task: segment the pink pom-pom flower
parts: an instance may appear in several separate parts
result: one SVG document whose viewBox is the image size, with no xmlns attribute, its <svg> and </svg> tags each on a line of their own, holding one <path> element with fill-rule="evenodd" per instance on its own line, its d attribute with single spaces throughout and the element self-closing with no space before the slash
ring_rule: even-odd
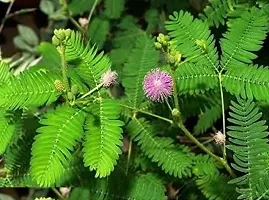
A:
<svg viewBox="0 0 269 200">
<path fill-rule="evenodd" d="M 115 71 L 111 71 L 111 69 L 110 69 L 103 74 L 102 75 L 100 81 L 101 84 L 103 84 L 103 87 L 107 88 L 111 86 L 112 84 L 116 83 L 116 82 L 118 75 Z"/>
<path fill-rule="evenodd" d="M 155 102 L 162 102 L 170 96 L 172 95 L 173 89 L 173 80 L 169 73 L 166 71 L 162 71 L 158 68 L 156 68 L 147 73 L 145 77 L 144 78 L 143 85 L 143 89 L 146 96 L 151 100 Z"/>
</svg>

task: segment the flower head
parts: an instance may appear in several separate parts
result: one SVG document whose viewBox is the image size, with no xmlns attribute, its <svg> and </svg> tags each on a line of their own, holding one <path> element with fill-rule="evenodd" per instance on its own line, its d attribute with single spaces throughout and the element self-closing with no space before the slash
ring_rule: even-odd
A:
<svg viewBox="0 0 269 200">
<path fill-rule="evenodd" d="M 225 142 L 226 138 L 226 137 L 223 133 L 222 134 L 219 130 L 213 137 L 217 145 L 218 144 L 223 144 Z"/>
<path fill-rule="evenodd" d="M 82 27 L 86 27 L 88 25 L 89 21 L 85 18 L 79 18 L 79 23 Z"/>
<path fill-rule="evenodd" d="M 116 78 L 117 80 L 118 75 L 115 71 L 111 71 L 111 69 L 110 69 L 107 71 L 101 76 L 100 83 L 102 83 L 104 87 L 108 88 L 109 87 L 114 83 L 116 83 Z"/>
<path fill-rule="evenodd" d="M 145 76 L 143 84 L 143 89 L 145 94 L 149 99 L 153 101 L 162 102 L 168 97 L 172 95 L 173 83 L 173 82 L 172 78 L 169 73 L 165 71 L 161 71 L 161 70 L 157 68 L 152 70 Z"/>
</svg>

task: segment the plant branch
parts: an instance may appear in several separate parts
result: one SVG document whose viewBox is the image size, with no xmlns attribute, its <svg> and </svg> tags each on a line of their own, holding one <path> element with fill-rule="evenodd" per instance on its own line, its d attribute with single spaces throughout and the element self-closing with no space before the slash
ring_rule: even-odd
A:
<svg viewBox="0 0 269 200">
<path fill-rule="evenodd" d="M 130 140 L 129 145 L 128 151 L 128 155 L 126 167 L 126 172 L 125 170 L 127 176 L 128 174 L 130 161 L 132 150 L 132 140 Z"/>
<path fill-rule="evenodd" d="M 52 188 L 52 191 L 57 195 L 60 200 L 66 200 L 66 199 L 56 188 Z"/>
<path fill-rule="evenodd" d="M 94 88 L 93 89 L 86 93 L 77 100 L 82 99 L 83 99 L 88 96 L 92 94 L 94 92 L 101 88 L 103 85 L 103 83 L 101 83 Z"/>
<path fill-rule="evenodd" d="M 222 158 L 218 156 L 213 153 L 201 143 L 185 128 L 185 126 L 178 122 L 176 125 L 183 131 L 186 137 L 187 137 L 194 143 L 204 151 L 212 157 L 217 161 L 223 165 L 224 167 L 229 173 L 232 177 L 235 177 L 235 175 L 230 167 L 227 162 L 227 161 Z M 155 114 L 140 110 L 123 104 L 119 104 L 123 107 L 134 110 L 141 113 L 157 118 L 170 123 L 171 124 L 173 124 L 173 121 L 169 119 L 156 115 Z"/>
<path fill-rule="evenodd" d="M 219 84 L 220 90 L 221 99 L 222 113 L 223 129 L 223 133 L 225 137 L 226 135 L 226 131 L 225 116 L 224 98 L 223 92 L 222 81 L 222 75 L 220 72 L 218 76 L 219 80 Z M 223 146 L 223 159 L 226 160 L 226 145 L 224 141 Z"/>
<path fill-rule="evenodd" d="M 0 35 L 2 31 L 3 30 L 6 19 L 9 14 L 11 10 L 13 5 L 14 5 L 15 0 L 14 0 L 12 1 L 11 1 L 8 7 L 4 17 L 0 26 Z"/>
<path fill-rule="evenodd" d="M 162 117 L 158 115 L 156 115 L 152 113 L 137 109 L 138 108 L 133 108 L 133 107 L 122 104 L 120 104 L 121 106 L 135 111 L 138 112 L 151 116 L 162 120 L 167 122 L 171 124 L 173 123 L 173 121 L 169 119 Z"/>
<path fill-rule="evenodd" d="M 85 28 L 85 30 L 87 30 L 92 17 L 94 11 L 97 5 L 99 0 L 95 0 L 95 1 L 90 11 L 89 15 L 87 19 L 88 22 Z"/>
<path fill-rule="evenodd" d="M 79 24 L 73 17 L 68 8 L 66 0 L 59 0 L 60 4 L 62 8 L 62 10 L 66 12 L 68 18 L 74 25 L 75 26 L 82 32 L 83 32 L 83 29 Z"/>
<path fill-rule="evenodd" d="M 26 9 L 22 9 L 9 14 L 10 15 L 8 15 L 2 20 L 6 20 L 13 17 L 17 15 L 28 13 L 33 12 L 37 10 L 36 8 L 28 8 Z"/>
<path fill-rule="evenodd" d="M 222 158 L 218 156 L 213 153 L 201 143 L 185 128 L 185 126 L 179 123 L 177 123 L 177 125 L 191 141 L 192 141 L 205 152 L 211 156 L 213 158 L 224 166 L 224 167 L 229 173 L 232 177 L 235 177 L 235 175 L 230 167 L 227 162 L 227 161 Z"/>
</svg>

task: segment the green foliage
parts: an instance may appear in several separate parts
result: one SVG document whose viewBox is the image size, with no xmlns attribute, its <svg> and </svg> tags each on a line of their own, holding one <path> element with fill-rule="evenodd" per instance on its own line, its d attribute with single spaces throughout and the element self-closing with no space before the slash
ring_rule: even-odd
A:
<svg viewBox="0 0 269 200">
<path fill-rule="evenodd" d="M 196 181 L 197 186 L 199 187 L 207 199 L 212 200 L 225 200 L 236 199 L 237 195 L 234 191 L 235 190 L 235 186 L 231 184 L 228 184 L 229 179 L 230 178 L 220 173 L 216 166 L 216 164 L 213 159 L 208 156 L 204 156 L 200 155 L 195 158 L 195 164 L 193 168 L 193 172 L 197 178 Z"/>
<path fill-rule="evenodd" d="M 83 111 L 67 106 L 61 106 L 52 111 L 48 112 L 40 122 L 43 126 L 37 129 L 38 134 L 35 138 L 35 142 L 33 144 L 32 151 L 31 166 L 30 170 L 33 178 L 39 185 L 44 186 L 50 186 L 59 179 L 62 175 L 65 167 L 68 166 L 68 161 L 71 159 L 74 148 L 77 143 L 81 138 L 83 134 L 83 126 L 85 118 L 85 115 Z"/>
<path fill-rule="evenodd" d="M 119 147 L 122 145 L 122 134 L 121 136 L 122 131 L 121 126 L 124 125 L 122 121 L 118 120 L 120 112 L 120 108 L 114 100 L 104 99 L 100 99 L 100 102 L 96 103 L 91 106 L 92 115 L 88 115 L 86 121 L 85 130 L 86 128 L 86 141 L 84 144 L 84 158 L 85 166 L 90 167 L 90 170 L 96 170 L 96 177 L 105 177 L 109 175 L 113 170 L 117 160 L 121 151 Z"/>
<path fill-rule="evenodd" d="M 268 67 L 258 66 L 257 65 L 251 66 L 238 65 L 234 67 L 230 67 L 230 68 L 223 76 L 223 85 L 227 91 L 234 95 L 239 95 L 245 98 L 253 98 L 253 97 L 258 100 L 267 101 L 268 101 L 268 91 L 267 87 L 268 83 Z"/>
<path fill-rule="evenodd" d="M 251 64 L 253 59 L 258 58 L 253 52 L 260 50 L 262 47 L 262 42 L 266 36 L 268 19 L 267 15 L 263 13 L 260 9 L 253 7 L 250 11 L 246 11 L 242 14 L 240 18 L 236 19 L 231 25 L 226 33 L 222 36 L 224 36 L 224 38 L 220 40 L 222 52 L 221 61 L 221 67 L 225 69 L 233 67 L 244 64 Z"/>
<path fill-rule="evenodd" d="M 146 36 L 140 36 L 142 37 L 138 38 L 136 44 L 129 57 L 123 69 L 123 78 L 122 83 L 125 89 L 125 94 L 129 97 L 127 98 L 132 99 L 132 101 L 131 105 L 135 108 L 137 108 L 142 102 L 145 98 L 142 86 L 143 79 L 147 72 L 154 68 L 156 66 L 158 59 L 158 54 L 153 45 L 153 41 Z"/>
<path fill-rule="evenodd" d="M 10 72 L 9 65 L 5 62 L 1 60 L 0 61 L 0 87 L 4 84 L 9 82 L 9 81 L 11 77 L 12 76 Z"/>
<path fill-rule="evenodd" d="M 209 90 L 211 89 L 215 89 L 218 85 L 218 78 L 215 72 L 212 68 L 208 68 L 207 66 L 201 66 L 197 67 L 197 66 L 191 63 L 186 63 L 181 66 L 176 70 L 177 84 L 178 89 L 181 94 L 188 93 L 192 94 L 196 94 L 200 92 L 204 92 Z"/>
<path fill-rule="evenodd" d="M 157 162 L 159 166 L 161 166 L 164 171 L 170 175 L 177 177 L 190 176 L 192 163 L 192 155 L 186 147 L 178 147 L 174 145 L 172 140 L 168 138 L 160 137 L 154 135 L 154 128 L 144 119 L 134 119 L 128 123 L 127 128 L 128 132 L 134 140 L 138 142 L 142 151 L 153 161 L 151 162 Z"/>
<path fill-rule="evenodd" d="M 68 6 L 68 8 L 73 15 L 77 15 L 82 13 L 86 11 L 89 11 L 92 7 L 95 1 L 96 0 L 74 0 L 70 1 L 70 2 Z"/>
<path fill-rule="evenodd" d="M 12 138 L 14 133 L 15 133 L 15 125 L 11 123 L 6 112 L 2 110 L 0 110 L 0 131 L 1 129 L 0 136 L 0 155 L 4 153 Z"/>
<path fill-rule="evenodd" d="M 16 109 L 21 108 L 25 106 L 38 106 L 47 105 L 57 100 L 58 94 L 54 85 L 54 80 L 59 79 L 59 75 L 45 70 L 39 70 L 33 73 L 28 71 L 24 72 L 16 77 L 12 77 L 9 83 L 3 84 L 0 89 L 1 93 L 0 94 L 0 106 L 9 109 Z"/>
<path fill-rule="evenodd" d="M 252 0 L 192 0 L 188 1 L 142 0 L 129 1 L 121 0 L 75 0 L 65 1 L 41 0 L 40 10 L 47 15 L 48 26 L 40 30 L 40 36 L 25 26 L 18 26 L 19 36 L 15 37 L 14 42 L 19 53 L 10 58 L 0 58 L 0 151 L 2 164 L 0 168 L 0 186 L 21 187 L 85 187 L 73 189 L 66 200 L 87 199 L 102 200 L 127 199 L 131 200 L 196 199 L 222 200 L 247 199 L 269 199 L 268 164 L 268 135 L 266 123 L 268 106 L 268 61 L 266 56 L 269 8 L 269 2 Z M 168 72 L 173 81 L 173 89 L 164 103 L 153 102 L 146 98 L 143 86 L 144 76 L 154 68 L 159 68 Z M 166 84 L 158 79 L 153 85 L 155 93 L 163 92 Z M 227 123 L 226 112 L 230 104 L 231 113 Z M 83 24 L 80 18 L 89 19 L 89 24 Z M 254 105 L 263 107 L 263 116 Z M 227 134 L 225 124 L 230 124 Z M 21 12 L 10 14 L 7 19 Z M 212 132 L 219 132 L 213 138 Z M 226 153 L 226 147 L 232 151 Z M 199 20 L 193 16 L 200 16 Z"/>
<path fill-rule="evenodd" d="M 98 45 L 98 49 L 102 49 L 106 40 L 106 38 L 110 28 L 109 21 L 105 19 L 97 17 L 93 19 L 90 25 L 88 30 L 88 34 L 91 39 L 91 42 Z"/>
<path fill-rule="evenodd" d="M 237 97 L 237 102 L 232 101 L 230 108 L 231 112 L 229 112 L 230 116 L 227 120 L 232 123 L 228 128 L 229 129 L 228 133 L 231 144 L 226 147 L 233 151 L 233 158 L 235 163 L 232 163 L 232 167 L 243 174 L 243 175 L 230 181 L 231 183 L 235 183 L 240 187 L 236 190 L 241 194 L 239 198 L 242 199 L 260 199 L 268 194 L 268 187 L 269 183 L 267 177 L 268 173 L 269 173 L 267 168 L 268 162 L 268 139 L 266 138 L 268 135 L 267 128 L 268 128 L 265 124 L 265 120 L 261 120 L 262 114 L 256 106 L 255 108 L 255 103 L 250 99 L 247 100 Z"/>
<path fill-rule="evenodd" d="M 221 103 L 219 102 L 217 103 L 211 107 L 206 107 L 204 112 L 203 110 L 201 114 L 199 117 L 199 119 L 197 123 L 194 128 L 194 134 L 204 133 L 208 129 L 221 117 L 222 112 L 221 107 Z"/>
<path fill-rule="evenodd" d="M 124 9 L 124 6 L 125 0 L 105 0 L 104 2 L 105 10 L 105 14 L 108 18 L 115 19 L 119 19 Z"/>
<path fill-rule="evenodd" d="M 169 16 L 170 21 L 167 21 L 165 27 L 168 33 L 171 38 L 172 45 L 174 45 L 177 50 L 182 53 L 184 57 L 189 58 L 195 57 L 195 59 L 191 61 L 194 62 L 199 66 L 203 66 L 213 70 L 218 64 L 218 57 L 217 50 L 215 46 L 215 41 L 213 37 L 210 33 L 209 26 L 208 28 L 207 24 L 197 19 L 193 19 L 190 13 L 181 11 L 179 13 L 175 12 Z M 203 40 L 206 45 L 206 53 L 203 49 L 199 44 L 198 46 L 197 40 Z"/>
<path fill-rule="evenodd" d="M 67 41 L 66 46 L 65 52 L 66 56 L 66 60 L 71 64 L 76 65 L 76 70 L 80 76 L 84 79 L 90 87 L 94 87 L 98 85 L 102 74 L 108 70 L 111 64 L 109 58 L 105 55 L 103 55 L 103 52 L 97 54 L 97 50 L 94 45 L 92 48 L 88 42 L 85 46 L 80 33 L 72 31 L 71 33 L 70 39 Z"/>
<path fill-rule="evenodd" d="M 235 0 L 226 1 L 228 0 L 209 0 L 210 4 L 211 5 L 206 6 L 206 8 L 202 11 L 205 13 L 200 14 L 201 19 L 206 21 L 210 27 L 211 26 L 215 25 L 217 27 L 219 27 L 219 25 L 223 25 L 225 24 L 225 20 L 229 14 L 230 13 L 234 11 L 233 7 L 232 7 L 234 2 L 233 1 Z"/>
</svg>

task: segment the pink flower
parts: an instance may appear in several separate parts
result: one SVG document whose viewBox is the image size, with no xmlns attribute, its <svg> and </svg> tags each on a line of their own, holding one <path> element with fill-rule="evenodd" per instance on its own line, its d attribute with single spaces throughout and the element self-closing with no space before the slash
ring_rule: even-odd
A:
<svg viewBox="0 0 269 200">
<path fill-rule="evenodd" d="M 215 136 L 213 137 L 216 143 L 217 144 L 221 144 L 225 143 L 226 137 L 224 134 L 219 131 L 215 134 L 217 135 L 213 135 Z"/>
<path fill-rule="evenodd" d="M 111 69 L 110 69 L 107 71 L 101 76 L 100 83 L 103 84 L 104 87 L 106 88 L 110 87 L 113 83 L 116 83 L 116 78 L 117 80 L 118 75 L 115 71 L 111 71 Z"/>
<path fill-rule="evenodd" d="M 157 68 L 152 70 L 145 76 L 143 84 L 143 89 L 145 94 L 150 100 L 158 102 L 162 102 L 168 97 L 172 95 L 173 86 L 173 82 L 172 78 L 169 73 L 165 71 L 161 71 L 161 70 Z"/>
</svg>

